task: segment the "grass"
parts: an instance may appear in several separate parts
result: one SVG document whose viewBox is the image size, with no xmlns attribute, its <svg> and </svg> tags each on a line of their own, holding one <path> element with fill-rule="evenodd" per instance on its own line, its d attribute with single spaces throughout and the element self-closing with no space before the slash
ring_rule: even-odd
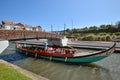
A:
<svg viewBox="0 0 120 80">
<path fill-rule="evenodd" d="M 0 63 L 0 80 L 32 80 L 32 79 L 24 75 L 18 71 L 14 69 L 14 68 L 3 63 Z"/>
</svg>

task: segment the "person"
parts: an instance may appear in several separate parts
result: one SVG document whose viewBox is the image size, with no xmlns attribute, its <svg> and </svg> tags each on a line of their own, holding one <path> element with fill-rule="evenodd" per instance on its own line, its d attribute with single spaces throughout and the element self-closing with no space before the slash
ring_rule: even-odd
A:
<svg viewBox="0 0 120 80">
<path fill-rule="evenodd" d="M 46 51 L 48 47 L 48 43 L 46 42 L 45 41 L 44 46 L 45 51 Z"/>
<path fill-rule="evenodd" d="M 53 52 L 53 48 L 52 47 L 48 47 L 48 49 L 46 49 L 50 52 Z"/>
<path fill-rule="evenodd" d="M 60 53 L 60 48 L 57 48 L 56 51 L 56 53 Z"/>
<path fill-rule="evenodd" d="M 65 50 L 63 48 L 61 51 L 61 54 L 65 54 Z"/>
</svg>

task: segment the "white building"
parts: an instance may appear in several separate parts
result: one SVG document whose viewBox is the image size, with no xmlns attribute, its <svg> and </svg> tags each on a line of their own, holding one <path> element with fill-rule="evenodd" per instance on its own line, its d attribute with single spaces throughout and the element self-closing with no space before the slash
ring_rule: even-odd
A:
<svg viewBox="0 0 120 80">
<path fill-rule="evenodd" d="M 2 21 L 2 29 L 7 30 L 22 30 L 35 31 L 42 31 L 41 27 L 39 26 L 30 26 L 26 24 L 23 24 L 15 22 L 6 21 Z"/>
</svg>

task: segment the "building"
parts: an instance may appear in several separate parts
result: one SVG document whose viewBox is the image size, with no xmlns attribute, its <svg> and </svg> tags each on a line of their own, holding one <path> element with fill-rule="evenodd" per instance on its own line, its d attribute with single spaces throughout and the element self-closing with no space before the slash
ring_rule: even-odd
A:
<svg viewBox="0 0 120 80">
<path fill-rule="evenodd" d="M 4 21 L 3 20 L 1 26 L 0 24 L 0 29 L 7 30 L 22 30 L 35 31 L 42 31 L 42 28 L 39 26 L 29 26 L 29 25 L 16 22 Z"/>
</svg>

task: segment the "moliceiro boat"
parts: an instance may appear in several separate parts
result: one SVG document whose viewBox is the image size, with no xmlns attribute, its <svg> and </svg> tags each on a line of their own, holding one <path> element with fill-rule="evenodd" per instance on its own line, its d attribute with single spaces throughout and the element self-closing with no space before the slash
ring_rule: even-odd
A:
<svg viewBox="0 0 120 80">
<path fill-rule="evenodd" d="M 62 47 L 54 47 L 47 45 L 47 43 L 30 42 L 26 41 L 28 42 L 16 42 L 16 50 L 18 53 L 22 53 L 28 56 L 30 56 L 38 58 L 42 58 L 54 61 L 66 62 L 71 63 L 89 63 L 98 61 L 103 59 L 107 57 L 113 53 L 115 49 L 116 43 L 113 44 L 113 46 L 107 49 L 95 52 L 89 53 L 90 52 L 86 52 L 79 50 L 73 49 Z"/>
</svg>

